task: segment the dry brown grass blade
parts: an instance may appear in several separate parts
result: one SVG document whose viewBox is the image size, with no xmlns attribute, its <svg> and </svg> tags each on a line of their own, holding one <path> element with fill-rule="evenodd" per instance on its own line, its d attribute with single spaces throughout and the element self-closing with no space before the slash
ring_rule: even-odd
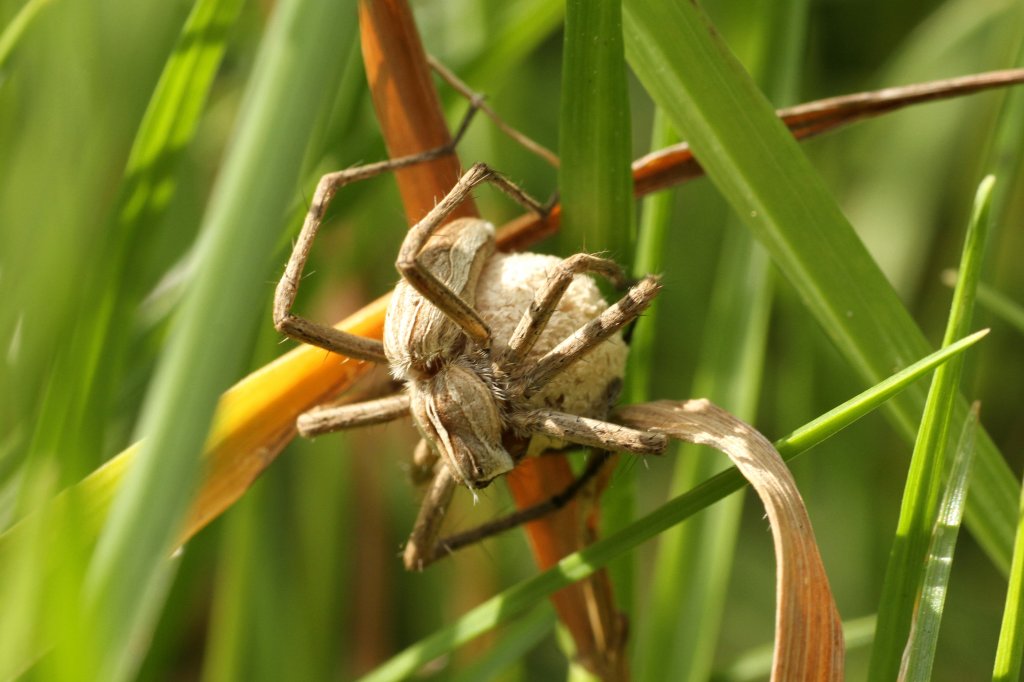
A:
<svg viewBox="0 0 1024 682">
<path fill-rule="evenodd" d="M 804 504 L 791 474 L 777 451 L 763 435 L 739 419 L 706 400 L 679 401 L 662 401 L 623 407 L 616 411 L 617 420 L 625 425 L 658 432 L 689 442 L 713 447 L 727 454 L 758 494 L 767 512 L 773 536 L 777 564 L 776 633 L 772 680 L 841 680 L 843 676 L 844 647 L 840 621 Z"/>
<path fill-rule="evenodd" d="M 948 99 L 986 90 L 1024 83 L 1024 69 L 1009 69 L 941 80 L 833 97 L 778 110 L 778 115 L 798 139 L 803 140 L 861 120 L 925 102 Z M 634 194 L 641 196 L 702 176 L 704 172 L 685 142 L 650 153 L 633 162 Z M 560 206 L 556 207 L 544 221 L 533 215 L 524 215 L 504 225 L 499 238 L 504 249 L 515 250 L 557 231 L 560 218 Z"/>
</svg>

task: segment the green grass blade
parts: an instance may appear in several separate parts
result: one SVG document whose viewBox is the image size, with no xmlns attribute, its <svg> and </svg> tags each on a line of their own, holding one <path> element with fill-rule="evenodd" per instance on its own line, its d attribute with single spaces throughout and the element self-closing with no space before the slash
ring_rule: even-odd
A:
<svg viewBox="0 0 1024 682">
<path fill-rule="evenodd" d="M 607 250 L 614 259 L 624 262 L 631 261 L 634 237 L 629 104 L 622 39 L 620 3 L 616 2 L 591 3 L 580 0 L 570 0 L 566 6 L 566 16 L 559 154 L 561 159 L 559 182 L 563 212 L 560 241 L 572 252 L 582 250 Z"/>
<path fill-rule="evenodd" d="M 733 467 L 725 471 L 584 550 L 563 559 L 556 566 L 489 599 L 454 622 L 399 653 L 362 678 L 362 682 L 381 682 L 408 678 L 425 664 L 528 610 L 555 591 L 592 574 L 614 558 L 695 514 L 743 487 L 746 479 Z M 841 430 L 897 394 L 926 373 L 962 352 L 982 338 L 986 332 L 979 332 L 931 354 L 775 443 L 783 459 L 790 460 Z"/>
<path fill-rule="evenodd" d="M 660 273 L 663 268 L 673 204 L 678 193 L 672 191 L 660 191 L 644 198 L 633 271 L 634 277 L 641 277 L 649 273 Z M 629 404 L 641 403 L 651 399 L 651 386 L 656 366 L 657 322 L 662 303 L 657 298 L 635 325 L 632 333 L 623 402 Z M 639 671 L 636 679 L 643 679 L 644 670 L 649 667 L 651 651 L 664 652 L 656 643 L 657 635 L 669 635 L 679 612 L 678 601 L 671 604 L 665 603 L 655 572 L 652 590 L 646 602 L 650 607 L 641 611 L 642 618 L 634 646 L 635 652 L 633 669 Z M 656 108 L 652 124 L 651 149 L 657 150 L 679 142 L 678 136 L 664 112 Z M 659 558 L 655 566 L 655 571 L 666 562 Z"/>
<path fill-rule="evenodd" d="M 770 253 L 774 261 L 854 369 L 869 382 L 877 382 L 895 367 L 928 353 L 929 347 L 921 332 L 837 206 L 823 182 L 760 94 L 694 3 L 664 3 L 657 0 L 626 0 L 623 9 L 627 56 L 635 72 L 658 105 L 664 107 L 717 187 Z M 1001 570 L 1008 568 L 1019 485 L 987 434 L 980 433 L 974 483 L 977 493 L 969 500 L 967 520 L 975 536 Z M 891 405 L 894 420 L 906 438 L 916 433 L 916 424 L 926 393 L 917 386 Z M 967 409 L 966 401 L 957 400 L 953 419 L 963 420 Z"/>
<path fill-rule="evenodd" d="M 974 333 L 933 353 L 910 367 L 888 378 L 867 391 L 829 411 L 817 419 L 795 430 L 791 433 L 775 442 L 776 447 L 784 454 L 789 451 L 802 451 L 827 438 L 822 432 L 828 431 L 831 436 L 838 424 L 840 429 L 851 424 L 887 400 L 921 375 L 921 372 L 937 367 L 955 354 L 959 353 L 988 335 L 989 330 L 985 329 Z"/>
<path fill-rule="evenodd" d="M 583 0 L 569 0 L 566 7 L 559 155 L 561 159 L 559 178 L 563 215 L 560 242 L 568 252 L 603 250 L 622 263 L 631 261 L 635 236 L 633 226 L 632 158 L 629 101 L 622 33 L 621 5 L 618 1 L 594 3 Z M 602 524 L 606 532 L 612 532 L 632 520 L 635 493 L 632 477 L 620 476 L 616 484 L 604 492 L 602 503 Z M 631 613 L 633 581 L 632 557 L 627 557 L 610 568 L 619 608 Z"/>
<path fill-rule="evenodd" d="M 4 67 L 12 51 L 38 14 L 50 4 L 53 0 L 28 0 L 8 23 L 0 34 L 0 70 Z"/>
<path fill-rule="evenodd" d="M 997 119 L 992 127 L 986 144 L 984 167 L 988 173 L 1001 179 L 1000 187 L 996 188 L 993 198 L 992 214 L 997 225 L 1007 224 L 1006 215 L 1007 207 L 1014 195 L 1014 188 L 1020 188 L 1020 176 L 1024 171 L 1024 160 L 1018 152 L 1024 145 L 1024 128 L 1019 123 L 1024 117 L 1024 89 L 1012 88 L 1003 94 L 1004 100 Z M 1009 25 L 1016 26 L 1016 52 L 1011 63 L 1017 66 L 1024 66 L 1024 7 L 1017 5 L 1006 17 Z M 981 300 L 981 289 L 979 289 L 979 303 Z"/>
<path fill-rule="evenodd" d="M 900 679 L 921 682 L 930 680 L 956 543 L 962 519 L 969 481 L 970 468 L 974 452 L 974 438 L 977 427 L 977 403 L 963 427 L 955 453 L 954 461 L 940 507 L 923 573 L 921 598 L 918 603 L 900 674 Z"/>
<path fill-rule="evenodd" d="M 673 191 L 662 191 L 650 195 L 643 200 L 642 213 L 633 270 L 634 277 L 662 272 L 672 206 L 677 194 Z M 651 399 L 651 386 L 656 366 L 655 354 L 658 316 L 663 303 L 657 298 L 635 325 L 631 339 L 623 403 L 631 404 L 641 403 Z M 643 619 L 634 646 L 635 652 L 633 669 L 641 671 L 636 677 L 641 680 L 652 649 L 665 651 L 654 646 L 654 634 L 667 634 L 671 631 L 669 622 L 651 631 L 651 624 L 663 613 L 674 624 L 677 609 L 669 608 L 670 613 L 666 613 L 667 604 L 662 602 L 656 576 L 647 603 L 649 607 L 641 611 Z M 656 108 L 652 128 L 651 150 L 656 150 L 678 142 L 678 137 L 664 112 Z M 664 562 L 659 559 L 655 569 Z"/>
<path fill-rule="evenodd" d="M 249 495 L 239 503 L 236 511 L 225 521 L 225 538 L 221 545 L 221 558 L 214 583 L 216 588 L 212 605 L 201 679 L 210 682 L 245 679 L 246 669 L 245 645 L 247 633 L 252 626 L 246 619 L 247 607 L 252 604 L 255 591 L 252 586 L 256 579 L 255 567 L 246 565 L 256 555 L 253 547 L 259 534 L 257 515 L 254 511 L 257 495 Z"/>
<path fill-rule="evenodd" d="M 994 667 L 993 680 L 997 682 L 1014 682 L 1020 679 L 1021 664 L 1024 657 L 1024 491 L 1022 491 L 1018 528 L 999 638 Z"/>
<path fill-rule="evenodd" d="M 27 518 L 24 524 L 25 530 L 17 536 L 8 540 L 0 553 L 0 621 L 0 679 L 15 679 L 24 673 L 47 649 L 38 632 L 47 625 L 40 604 L 43 594 L 48 594 L 53 584 L 47 584 L 47 573 L 42 567 L 47 565 L 46 555 L 53 548 L 48 539 L 57 523 L 56 514 L 37 514 Z M 53 496 L 56 478 L 52 470 L 34 473 L 27 467 L 24 497 L 30 502 L 42 507 Z M 43 460 L 43 466 L 51 465 L 50 460 Z"/>
<path fill-rule="evenodd" d="M 244 3 L 240 0 L 205 0 L 195 4 L 186 21 L 152 95 L 133 142 L 113 209 L 108 233 L 109 251 L 105 256 L 107 266 L 94 284 L 96 304 L 79 331 L 85 339 L 86 357 L 73 357 L 68 360 L 79 364 L 85 386 L 80 390 L 95 398 L 81 405 L 83 421 L 101 423 L 107 403 L 99 397 L 106 388 L 122 383 L 120 355 L 134 338 L 121 330 L 131 328 L 143 292 L 124 284 L 134 262 L 142 259 L 139 243 L 152 236 L 146 229 L 159 224 L 178 188 L 178 170 L 196 134 L 209 95 L 223 58 L 231 28 L 235 25 Z"/>
<path fill-rule="evenodd" d="M 123 389 L 122 378 L 114 366 L 100 368 L 101 356 L 115 356 L 132 341 L 130 309 L 138 292 L 129 276 L 132 239 L 141 234 L 151 238 L 176 185 L 176 171 L 191 142 L 225 50 L 230 28 L 235 24 L 243 4 L 238 0 L 203 0 L 195 4 L 185 21 L 137 131 L 113 206 L 98 237 L 104 246 L 97 250 L 100 260 L 82 274 L 77 287 L 85 292 L 73 321 L 66 322 L 69 342 L 61 344 L 43 404 L 36 417 L 30 459 L 42 457 L 45 467 L 57 461 L 63 474 L 77 471 L 82 460 L 92 463 L 108 443 L 100 436 L 109 423 L 110 396 Z M 89 547 L 94 543 L 98 524 L 84 520 L 88 513 L 75 495 L 68 495 L 48 514 L 53 520 L 40 535 L 43 550 L 37 553 L 35 571 L 42 577 L 33 596 L 23 595 L 27 601 L 35 600 L 38 614 L 72 610 L 69 604 L 76 603 Z M 59 641 L 66 644 L 44 664 L 53 664 L 52 676 L 75 678 L 74 669 L 87 669 L 90 629 L 76 628 L 73 617 L 45 619 L 42 628 L 21 627 L 21 632 L 34 638 L 30 646 L 20 647 L 10 665 L 24 665 L 27 658 Z M 61 533 L 71 533 L 81 550 L 75 555 L 65 549 L 73 542 Z M 74 525 L 57 523 L 60 518 L 75 518 Z M 0 555 L 12 552 L 0 542 Z M 55 583 L 67 587 L 62 591 L 54 588 Z"/>
<path fill-rule="evenodd" d="M 162 599 L 159 588 L 166 578 L 167 556 L 189 501 L 199 467 L 199 457 L 217 399 L 242 368 L 243 349 L 249 347 L 258 312 L 263 309 L 270 257 L 280 230 L 280 222 L 293 198 L 310 126 L 340 78 L 339 46 L 353 39 L 354 11 L 350 3 L 314 3 L 304 0 L 278 3 L 248 90 L 235 137 L 204 220 L 198 270 L 182 304 L 143 411 L 140 429 L 147 439 L 115 499 L 87 576 L 89 604 L 103 658 L 97 677 L 116 680 L 131 675 L 139 654 L 129 643 L 150 628 L 139 604 L 157 605 Z"/>
<path fill-rule="evenodd" d="M 502 632 L 501 636 L 484 657 L 470 665 L 453 677 L 453 682 L 482 682 L 493 679 L 510 668 L 523 656 L 554 630 L 558 619 L 550 605 L 542 604 L 532 612 L 513 624 L 506 630 Z"/>
<path fill-rule="evenodd" d="M 194 137 L 208 96 L 225 51 L 229 31 L 238 17 L 244 3 L 240 0 L 204 0 L 195 5 L 159 80 L 135 138 L 126 166 L 119 198 L 115 210 L 117 223 L 114 229 L 121 238 L 131 238 L 157 216 L 173 196 L 175 185 L 173 175 L 184 152 Z"/>
<path fill-rule="evenodd" d="M 659 539 L 658 560 L 653 574 L 649 621 L 641 629 L 638 679 L 707 680 L 713 661 L 744 500 L 738 496 L 724 501 L 685 525 L 667 532 Z M 770 263 L 762 248 L 747 233 L 734 224 L 727 232 L 713 290 L 709 319 L 703 331 L 702 350 L 692 395 L 707 397 L 745 420 L 754 420 L 760 386 L 773 288 L 770 283 Z M 729 463 L 715 453 L 688 445 L 677 448 L 677 461 L 670 494 L 680 494 L 728 467 Z"/>
<path fill-rule="evenodd" d="M 520 0 L 516 2 L 500 4 L 500 15 L 494 18 L 493 22 L 498 32 L 490 38 L 486 50 L 481 51 L 477 59 L 460 70 L 460 76 L 469 84 L 499 82 L 508 76 L 511 67 L 518 64 L 544 40 L 560 28 L 566 9 L 564 3 L 553 3 L 546 0 Z"/>
<path fill-rule="evenodd" d="M 943 476 L 946 470 L 948 434 L 962 366 L 962 359 L 958 358 L 937 369 L 930 389 L 907 478 L 896 535 L 891 551 L 879 608 L 877 638 L 871 661 L 870 678 L 876 680 L 894 680 L 899 672 L 904 650 L 910 631 L 915 608 L 921 593 L 924 567 L 930 540 L 936 521 Z M 965 332 L 971 320 L 974 298 L 986 241 L 994 178 L 988 175 L 979 187 L 971 220 L 967 231 L 961 264 L 961 276 L 955 290 L 944 340 L 944 345 Z"/>
</svg>

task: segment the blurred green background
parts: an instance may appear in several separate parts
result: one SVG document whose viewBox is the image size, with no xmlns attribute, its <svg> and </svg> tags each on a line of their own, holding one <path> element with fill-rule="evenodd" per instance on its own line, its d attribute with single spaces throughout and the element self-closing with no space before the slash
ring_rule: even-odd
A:
<svg viewBox="0 0 1024 682">
<path fill-rule="evenodd" d="M 0 528 L 5 528 L 52 493 L 77 481 L 134 440 L 141 406 L 184 284 L 193 276 L 199 229 L 273 5 L 247 2 L 233 21 L 200 37 L 227 47 L 207 100 L 192 101 L 198 120 L 194 136 L 165 146 L 145 211 L 126 220 L 126 164 L 140 121 L 191 7 L 188 3 L 0 2 L 0 24 L 15 41 L 0 53 Z M 138 676 L 143 679 L 349 679 L 534 571 L 523 534 L 515 530 L 413 576 L 402 571 L 399 554 L 419 503 L 405 472 L 414 437 L 410 425 L 396 424 L 291 445 L 243 500 L 186 546 Z M 935 345 L 941 339 L 951 295 L 938 276 L 958 259 L 972 199 L 992 146 L 1006 94 L 992 93 L 907 110 L 808 142 L 804 148 L 912 314 Z M 775 25 L 773 2 L 703 2 L 723 37 L 755 74 L 768 71 L 780 36 L 799 48 L 793 82 L 780 106 L 833 95 L 1019 65 L 1024 11 L 1019 0 L 874 1 L 820 0 L 807 4 L 804 23 Z M 844 620 L 876 611 L 911 447 L 881 414 L 873 414 L 794 464 Z M 426 48 L 482 93 L 507 121 L 552 149 L 558 148 L 563 7 L 541 0 L 414 2 Z M 670 193 L 671 214 L 661 267 L 664 277 L 650 362 L 650 397 L 680 399 L 694 395 L 702 355 L 724 244 L 740 227 L 710 182 L 701 179 Z M 320 173 L 384 158 L 356 45 L 347 40 L 336 45 L 339 76 L 309 130 L 280 132 L 308 139 L 300 184 L 286 179 L 291 206 L 276 217 L 278 250 L 253 266 L 262 282 L 258 328 L 237 330 L 238 365 L 256 369 L 287 349 L 269 323 L 273 287 Z M 392 265 L 405 228 L 393 182 L 385 177 L 342 190 L 314 251 L 298 307 L 314 319 L 334 321 L 388 290 L 397 277 Z M 770 438 L 780 437 L 865 388 L 781 278 L 774 278 L 760 382 L 755 378 L 752 422 Z M 956 556 L 935 669 L 936 680 L 980 679 L 990 674 L 1006 580 L 965 532 Z M 720 631 L 705 653 L 715 674 L 723 676 L 740 657 L 772 640 L 775 567 L 763 509 L 749 499 L 742 511 Z M 968 356 L 963 392 L 982 401 L 982 421 L 1016 473 L 1024 462 L 1024 355 L 1020 331 L 980 310 L 975 328 L 992 325 L 993 334 Z M 1004 160 L 984 282 L 1017 301 L 1024 301 L 1020 147 Z M 458 150 L 465 165 L 483 159 L 541 198 L 555 191 L 557 173 L 504 137 L 481 117 Z M 537 618 L 522 654 L 502 669 L 499 679 L 557 679 L 566 673 L 548 618 Z M 676 461 L 666 458 L 625 463 L 614 482 L 635 478 L 640 513 L 665 501 Z M 459 494 L 449 522 L 462 529 L 513 507 L 501 484 L 483 490 L 478 504 Z M 630 81 L 635 156 L 650 150 L 653 107 L 637 81 Z M 499 631 L 431 666 L 442 679 L 454 678 L 509 633 Z M 648 577 L 656 560 L 651 542 L 639 551 L 632 633 L 645 637 Z M 60 620 L 61 587 L 38 602 L 20 598 L 10 582 L 4 628 L 18 630 L 18 610 L 49 609 Z M 517 207 L 487 189 L 480 193 L 483 214 L 496 223 L 517 215 Z M 28 672 L 29 678 L 75 677 L 57 650 Z M 850 679 L 866 674 L 867 647 L 848 652 Z M 536 248 L 564 254 L 597 247 L 552 239 Z M 450 122 L 456 123 L 467 105 L 442 87 Z M 85 552 L 72 544 L 58 548 L 73 565 Z M 38 11 L 20 34 L 11 29 L 25 12 Z"/>
</svg>

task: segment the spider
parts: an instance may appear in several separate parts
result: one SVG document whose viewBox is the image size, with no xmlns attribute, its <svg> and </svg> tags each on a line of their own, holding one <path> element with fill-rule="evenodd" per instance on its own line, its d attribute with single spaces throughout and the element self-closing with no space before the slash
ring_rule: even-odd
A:
<svg viewBox="0 0 1024 682">
<path fill-rule="evenodd" d="M 434 474 L 404 552 L 405 567 L 416 570 L 463 545 L 543 513 L 543 509 L 525 510 L 514 519 L 438 541 L 441 523 L 456 488 L 461 484 L 474 491 L 512 470 L 534 436 L 587 446 L 602 452 L 563 497 L 573 495 L 610 452 L 659 453 L 666 447 L 666 437 L 551 408 L 544 403 L 575 404 L 577 409 L 603 417 L 617 394 L 624 355 L 620 354 L 617 367 L 604 380 L 605 396 L 572 395 L 582 390 L 572 384 L 558 392 L 558 399 L 545 401 L 545 389 L 590 353 L 604 345 L 648 306 L 660 288 L 657 276 L 649 275 L 631 286 L 623 297 L 588 321 L 573 318 L 579 326 L 553 347 L 534 351 L 540 338 L 554 318 L 565 326 L 559 306 L 578 273 L 596 273 L 623 288 L 626 276 L 615 262 L 582 252 L 564 260 L 532 254 L 531 264 L 515 264 L 516 256 L 496 255 L 494 225 L 478 218 L 460 218 L 445 224 L 444 219 L 481 183 L 491 183 L 530 210 L 543 214 L 542 206 L 484 163 L 472 166 L 443 200 L 406 234 L 395 265 L 401 276 L 387 309 L 383 341 L 359 337 L 291 313 L 303 269 L 327 206 L 337 191 L 348 183 L 429 159 L 448 151 L 443 149 L 323 175 L 275 295 L 273 316 L 276 329 L 287 336 L 356 359 L 389 365 L 393 378 L 404 383 L 404 390 L 385 397 L 347 405 L 315 409 L 298 417 L 299 434 L 309 436 L 411 416 L 422 438 L 415 457 L 419 470 Z M 520 320 L 507 338 L 496 338 L 484 316 L 494 317 L 495 305 L 512 306 L 521 299 Z M 517 269 L 543 283 L 526 299 L 498 280 Z M 477 296 L 484 284 L 492 289 L 489 309 L 476 309 Z M 590 278 L 581 278 L 576 287 L 590 285 L 590 301 L 603 302 Z"/>
</svg>

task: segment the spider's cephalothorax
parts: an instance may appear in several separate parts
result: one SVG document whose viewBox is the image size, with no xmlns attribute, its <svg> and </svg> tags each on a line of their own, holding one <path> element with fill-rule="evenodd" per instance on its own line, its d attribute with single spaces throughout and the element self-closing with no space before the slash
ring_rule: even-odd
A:
<svg viewBox="0 0 1024 682">
<path fill-rule="evenodd" d="M 424 439 L 452 470 L 456 478 L 470 487 L 482 487 L 514 467 L 513 459 L 501 444 L 504 422 L 497 398 L 503 393 L 494 383 L 489 346 L 473 340 L 441 310 L 403 279 L 398 282 L 385 319 L 384 350 L 395 378 L 406 382 L 413 420 Z M 494 252 L 494 228 L 489 222 L 475 219 L 460 219 L 438 228 L 419 253 L 418 260 L 423 269 L 469 306 L 474 306 L 476 291 L 482 270 Z"/>
</svg>

